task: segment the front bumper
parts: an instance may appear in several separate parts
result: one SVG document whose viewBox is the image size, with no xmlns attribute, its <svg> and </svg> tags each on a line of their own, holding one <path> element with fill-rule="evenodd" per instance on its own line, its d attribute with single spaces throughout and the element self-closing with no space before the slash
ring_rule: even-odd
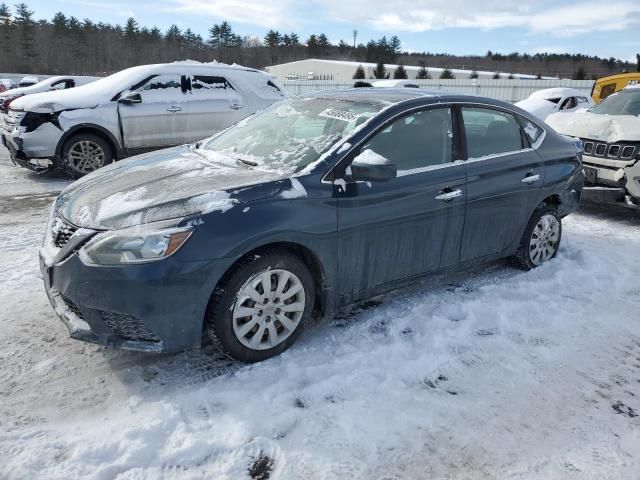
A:
<svg viewBox="0 0 640 480">
<path fill-rule="evenodd" d="M 621 197 L 615 192 L 622 189 L 622 198 L 628 195 L 636 199 L 640 202 L 640 160 L 625 162 L 615 162 L 597 159 L 596 157 L 583 156 L 586 188 L 593 188 L 607 191 L 606 198 Z"/>
<path fill-rule="evenodd" d="M 201 262 L 185 262 L 173 257 L 154 263 L 113 267 L 88 266 L 81 261 L 77 253 L 73 253 L 62 261 L 49 265 L 41 249 L 40 256 L 40 266 L 47 295 L 56 313 L 68 329 L 71 338 L 123 349 L 147 352 L 177 352 L 201 347 L 203 322 L 210 296 L 219 279 L 230 263 L 225 260 Z"/>
<path fill-rule="evenodd" d="M 0 140 L 5 147 L 9 150 L 12 160 L 18 165 L 36 171 L 40 171 L 48 169 L 54 166 L 55 149 L 62 135 L 62 131 L 50 123 L 43 124 L 35 130 L 31 132 L 25 132 L 23 127 L 10 126 L 5 123 L 4 127 L 0 131 Z"/>
</svg>

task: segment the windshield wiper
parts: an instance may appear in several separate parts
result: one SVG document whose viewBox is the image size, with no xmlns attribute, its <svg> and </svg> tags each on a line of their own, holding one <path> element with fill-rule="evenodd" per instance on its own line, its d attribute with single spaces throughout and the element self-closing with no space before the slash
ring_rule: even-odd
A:
<svg viewBox="0 0 640 480">
<path fill-rule="evenodd" d="M 258 163 L 253 161 L 248 160 L 236 157 L 235 156 L 235 160 L 249 166 L 255 167 L 258 166 Z"/>
</svg>

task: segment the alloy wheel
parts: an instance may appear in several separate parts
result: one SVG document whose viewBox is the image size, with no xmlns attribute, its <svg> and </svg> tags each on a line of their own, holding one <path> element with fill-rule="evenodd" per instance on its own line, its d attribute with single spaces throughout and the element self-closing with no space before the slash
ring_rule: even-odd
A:
<svg viewBox="0 0 640 480">
<path fill-rule="evenodd" d="M 264 350 L 272 348 L 282 343 L 296 330 L 305 310 L 306 298 L 303 284 L 295 274 L 287 270 L 279 269 L 272 269 L 257 274 L 250 278 L 239 290 L 232 312 L 233 331 L 236 337 L 245 347 L 255 350 Z"/>
<path fill-rule="evenodd" d="M 551 259 L 556 253 L 558 248 L 560 235 L 560 222 L 554 215 L 550 214 L 542 215 L 532 232 L 529 244 L 529 253 L 532 263 L 537 266 Z"/>
<path fill-rule="evenodd" d="M 99 144 L 89 140 L 83 140 L 73 144 L 68 153 L 68 159 L 71 166 L 77 171 L 84 174 L 89 173 L 103 166 L 105 159 L 105 152 Z"/>
</svg>

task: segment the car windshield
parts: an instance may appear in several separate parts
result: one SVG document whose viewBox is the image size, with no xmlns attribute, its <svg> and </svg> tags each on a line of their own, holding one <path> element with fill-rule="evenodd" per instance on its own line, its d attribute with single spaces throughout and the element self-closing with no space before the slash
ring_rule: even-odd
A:
<svg viewBox="0 0 640 480">
<path fill-rule="evenodd" d="M 206 142 L 200 151 L 214 160 L 221 154 L 240 160 L 249 165 L 260 168 L 293 173 L 318 160 L 322 154 L 380 110 L 385 105 L 377 102 L 315 97 L 311 98 L 297 98 L 276 104 L 266 110 L 243 121 Z"/>
<path fill-rule="evenodd" d="M 614 115 L 625 115 L 640 116 L 640 89 L 633 90 L 621 91 L 611 95 L 601 102 L 589 110 L 592 113 Z"/>
</svg>

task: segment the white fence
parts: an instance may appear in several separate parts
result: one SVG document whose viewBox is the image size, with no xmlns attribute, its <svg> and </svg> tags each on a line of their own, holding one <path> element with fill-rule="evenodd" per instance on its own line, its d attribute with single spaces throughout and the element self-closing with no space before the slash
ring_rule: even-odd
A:
<svg viewBox="0 0 640 480">
<path fill-rule="evenodd" d="M 429 79 L 427 80 L 410 80 L 414 83 L 425 89 L 446 91 L 488 97 L 510 102 L 516 102 L 524 99 L 537 90 L 555 87 L 570 87 L 582 91 L 589 97 L 595 81 L 589 80 L 576 80 L 556 79 L 552 80 L 492 79 L 457 79 L 451 80 Z M 289 94 L 296 95 L 318 91 L 349 88 L 353 86 L 355 81 L 309 80 L 286 80 L 281 83 Z"/>
</svg>

